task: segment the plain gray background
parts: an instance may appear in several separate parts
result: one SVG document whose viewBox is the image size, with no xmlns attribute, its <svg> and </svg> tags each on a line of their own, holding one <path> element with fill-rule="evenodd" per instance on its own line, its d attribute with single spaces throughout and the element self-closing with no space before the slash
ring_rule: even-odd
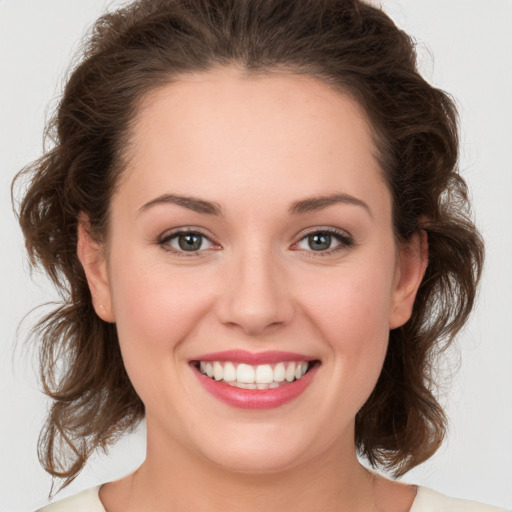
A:
<svg viewBox="0 0 512 512">
<path fill-rule="evenodd" d="M 444 446 L 434 458 L 408 474 L 403 480 L 433 487 L 447 494 L 512 507 L 512 337 L 510 325 L 512 316 L 512 102 L 512 0 L 382 0 L 382 5 L 395 21 L 418 40 L 423 73 L 431 82 L 454 95 L 459 105 L 462 128 L 461 168 L 471 187 L 477 224 L 483 232 L 487 245 L 486 269 L 475 314 L 446 363 L 455 375 L 444 398 L 451 421 L 450 434 Z M 0 512 L 28 511 L 44 505 L 51 481 L 37 464 L 36 440 L 47 406 L 46 398 L 38 391 L 35 363 L 24 347 L 23 338 L 30 321 L 16 333 L 22 317 L 34 306 L 56 298 L 55 292 L 37 272 L 30 278 L 21 238 L 10 204 L 10 183 L 17 170 L 41 154 L 43 126 L 48 106 L 58 96 L 70 60 L 84 31 L 109 4 L 103 0 L 0 0 L 0 284 L 1 338 L 0 353 Z M 122 441 L 107 457 L 97 456 L 80 476 L 60 497 L 128 473 L 142 461 L 144 454 L 144 428 L 139 433 Z M 17 337 L 19 349 L 13 350 Z"/>
</svg>

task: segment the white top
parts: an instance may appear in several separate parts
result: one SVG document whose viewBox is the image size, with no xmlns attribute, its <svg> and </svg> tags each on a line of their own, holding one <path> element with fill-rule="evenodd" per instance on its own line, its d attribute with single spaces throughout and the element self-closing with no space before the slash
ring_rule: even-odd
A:
<svg viewBox="0 0 512 512">
<path fill-rule="evenodd" d="M 450 498 L 426 487 L 418 486 L 416 497 L 409 512 L 512 512 L 496 507 L 465 500 Z M 101 486 L 97 486 L 70 497 L 51 504 L 38 510 L 37 512 L 106 512 L 99 498 L 99 491 Z"/>
</svg>

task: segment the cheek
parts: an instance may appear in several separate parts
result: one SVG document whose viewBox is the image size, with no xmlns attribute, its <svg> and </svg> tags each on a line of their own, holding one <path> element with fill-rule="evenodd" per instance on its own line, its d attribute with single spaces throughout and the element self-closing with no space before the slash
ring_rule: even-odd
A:
<svg viewBox="0 0 512 512">
<path fill-rule="evenodd" d="M 344 401 L 353 399 L 353 405 L 356 410 L 361 407 L 375 385 L 383 365 L 389 338 L 389 318 L 393 285 L 393 258 L 391 254 L 386 261 L 375 260 L 371 266 L 364 261 L 339 267 L 336 273 L 326 273 L 324 277 L 317 275 L 302 280 L 302 303 L 316 331 L 320 335 L 334 367 L 333 374 L 338 381 L 338 388 L 341 392 L 352 389 L 351 398 L 343 398 Z"/>
<path fill-rule="evenodd" d="M 205 286 L 205 275 L 201 276 L 185 268 L 174 268 L 161 262 L 154 263 L 142 254 L 131 257 L 125 254 L 122 260 L 117 259 L 117 264 L 112 265 L 113 272 L 111 281 L 116 324 L 123 362 L 132 384 L 148 410 L 157 410 L 162 397 L 162 388 L 178 389 L 185 369 L 180 363 L 186 343 L 182 343 L 193 333 L 210 307 L 212 301 L 208 286 Z"/>
<path fill-rule="evenodd" d="M 364 262 L 343 266 L 332 272 L 327 272 L 323 275 L 317 274 L 301 278 L 301 289 L 302 303 L 306 305 L 310 316 L 317 319 L 318 327 L 323 326 L 322 331 L 326 330 L 326 337 L 331 338 L 348 339 L 361 336 L 365 332 L 377 331 L 387 333 L 392 294 L 393 274 L 390 270 L 391 265 L 369 265 Z M 365 340 L 371 342 L 371 336 Z"/>
<path fill-rule="evenodd" d="M 161 262 L 152 263 L 151 259 L 142 257 L 124 258 L 123 262 L 115 266 L 112 282 L 113 301 L 119 338 L 122 346 L 132 346 L 133 351 L 144 350 L 149 356 L 152 350 L 167 350 L 179 344 L 181 340 L 193 330 L 194 326 L 209 307 L 211 299 L 203 276 L 186 268 L 176 268 Z"/>
</svg>

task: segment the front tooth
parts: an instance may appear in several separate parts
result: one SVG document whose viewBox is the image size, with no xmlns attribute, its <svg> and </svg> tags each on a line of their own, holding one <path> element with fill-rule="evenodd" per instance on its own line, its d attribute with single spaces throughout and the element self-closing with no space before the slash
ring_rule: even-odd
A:
<svg viewBox="0 0 512 512">
<path fill-rule="evenodd" d="M 286 371 L 285 367 L 283 363 L 279 363 L 275 366 L 274 370 L 274 374 L 273 381 L 276 382 L 283 382 L 285 379 L 286 375 Z"/>
<path fill-rule="evenodd" d="M 268 384 L 273 382 L 274 378 L 273 371 L 270 365 L 266 364 L 264 365 L 260 365 L 256 366 L 255 381 L 258 384 Z"/>
<path fill-rule="evenodd" d="M 223 367 L 222 366 L 220 362 L 216 361 L 215 361 L 213 365 L 213 376 L 215 380 L 219 381 L 223 379 L 224 375 Z"/>
<path fill-rule="evenodd" d="M 253 367 L 249 365 L 241 363 L 237 366 L 236 373 L 236 380 L 240 383 L 249 383 L 251 384 L 255 382 L 255 372 Z"/>
<path fill-rule="evenodd" d="M 295 372 L 296 366 L 294 362 L 291 362 L 287 368 L 286 373 L 286 379 L 288 382 L 292 382 L 295 378 Z"/>
<path fill-rule="evenodd" d="M 226 362 L 224 366 L 223 373 L 223 377 L 225 381 L 235 381 L 236 379 L 236 369 L 232 362 Z"/>
<path fill-rule="evenodd" d="M 206 375 L 211 378 L 213 377 L 213 366 L 209 361 L 208 363 L 207 361 L 205 371 L 206 369 Z"/>
</svg>

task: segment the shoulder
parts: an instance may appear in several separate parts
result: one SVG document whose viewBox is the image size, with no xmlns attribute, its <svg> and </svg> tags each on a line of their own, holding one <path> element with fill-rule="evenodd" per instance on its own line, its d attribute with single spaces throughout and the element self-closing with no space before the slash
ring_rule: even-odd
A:
<svg viewBox="0 0 512 512">
<path fill-rule="evenodd" d="M 417 495 L 410 512 L 508 512 L 504 509 L 471 501 L 453 498 L 448 497 L 429 488 L 418 486 Z"/>
<path fill-rule="evenodd" d="M 106 512 L 99 498 L 99 492 L 100 486 L 98 486 L 93 488 L 83 491 L 73 496 L 51 503 L 35 512 Z"/>
</svg>

